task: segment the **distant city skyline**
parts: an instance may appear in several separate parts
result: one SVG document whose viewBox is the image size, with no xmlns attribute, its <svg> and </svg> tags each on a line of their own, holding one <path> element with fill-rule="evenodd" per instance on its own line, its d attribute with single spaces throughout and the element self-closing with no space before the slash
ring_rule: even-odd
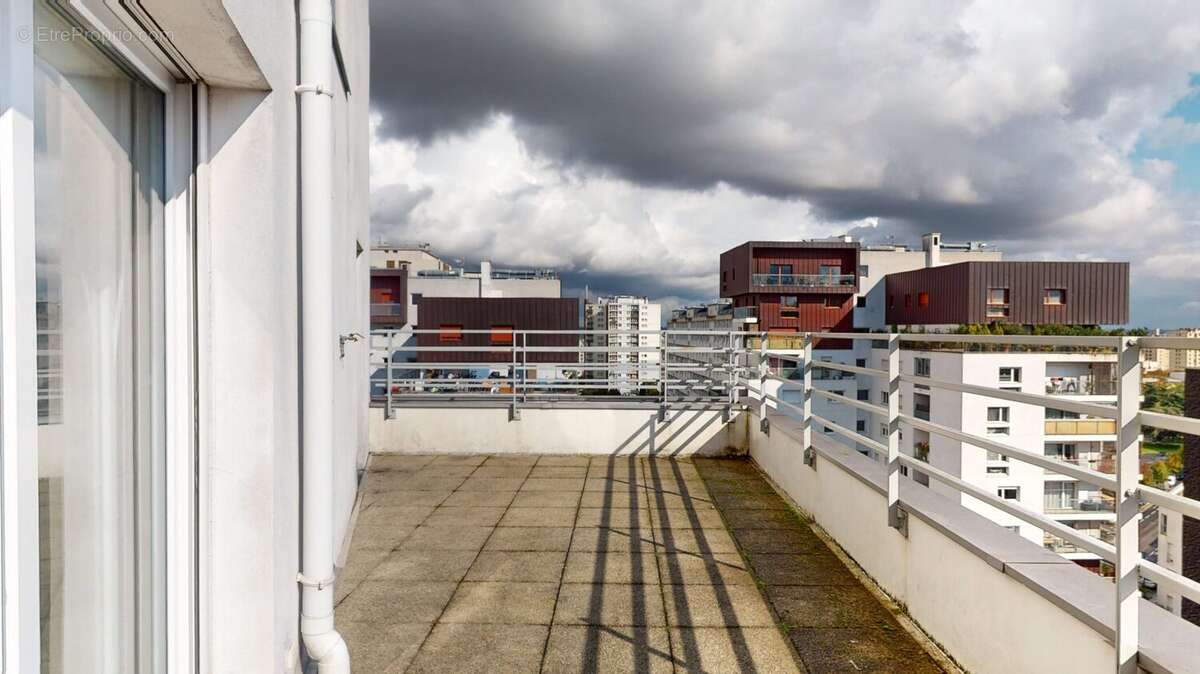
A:
<svg viewBox="0 0 1200 674">
<path fill-rule="evenodd" d="M 950 241 L 980 240 L 993 243 L 1011 260 L 1077 259 L 1131 261 L 1132 325 L 1164 328 L 1200 324 L 1200 46 L 1200 17 L 1184 3 L 1149 12 L 1137 5 L 1082 2 L 1014 9 L 1008 2 L 931 3 L 929 7 L 816 2 L 746 8 L 740 2 L 628 3 L 611 0 L 575 12 L 550 2 L 468 6 L 442 2 L 372 3 L 372 235 L 428 241 L 451 258 L 489 257 L 506 266 L 553 266 L 563 273 L 564 287 L 646 295 L 667 306 L 713 299 L 718 253 L 747 239 L 786 240 L 850 233 L 870 242 L 916 243 L 925 231 L 939 231 Z"/>
</svg>

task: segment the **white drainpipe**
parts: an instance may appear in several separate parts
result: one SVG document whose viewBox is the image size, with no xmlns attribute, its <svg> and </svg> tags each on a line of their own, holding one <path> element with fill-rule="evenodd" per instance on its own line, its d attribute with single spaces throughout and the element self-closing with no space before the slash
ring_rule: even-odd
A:
<svg viewBox="0 0 1200 674">
<path fill-rule="evenodd" d="M 347 645 L 334 626 L 333 462 L 333 369 L 338 347 L 333 321 L 333 281 L 332 264 L 334 213 L 333 208 L 333 103 L 332 0 L 299 0 L 300 42 L 300 149 L 302 312 L 302 491 L 301 628 L 302 640 L 309 656 L 316 661 L 320 674 L 346 674 L 351 670 Z"/>
</svg>

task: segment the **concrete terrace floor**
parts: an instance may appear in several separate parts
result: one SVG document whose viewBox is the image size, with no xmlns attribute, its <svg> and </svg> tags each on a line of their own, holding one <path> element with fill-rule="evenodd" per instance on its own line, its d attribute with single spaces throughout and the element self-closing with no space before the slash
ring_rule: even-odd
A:
<svg viewBox="0 0 1200 674">
<path fill-rule="evenodd" d="M 356 672 L 834 672 L 938 672 L 943 671 L 833 553 L 770 487 L 750 461 L 731 459 L 668 460 L 631 457 L 402 455 L 372 456 L 346 566 L 338 582 L 337 624 L 347 640 Z"/>
</svg>

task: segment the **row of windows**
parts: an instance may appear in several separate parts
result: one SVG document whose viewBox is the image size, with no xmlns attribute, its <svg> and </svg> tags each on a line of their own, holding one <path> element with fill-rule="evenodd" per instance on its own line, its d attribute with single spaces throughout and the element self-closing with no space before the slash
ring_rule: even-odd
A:
<svg viewBox="0 0 1200 674">
<path fill-rule="evenodd" d="M 986 316 L 991 317 L 1006 317 L 1010 315 L 1009 288 L 989 288 L 986 297 Z M 1044 290 L 1043 304 L 1049 306 L 1061 306 L 1067 303 L 1067 290 L 1062 288 L 1048 288 Z M 926 309 L 929 305 L 929 292 L 917 292 L 917 306 Z M 911 293 L 905 293 L 903 300 L 903 308 L 911 308 L 913 300 Z M 895 308 L 895 295 L 888 295 L 888 308 Z"/>
<path fill-rule="evenodd" d="M 490 329 L 490 344 L 513 345 L 514 325 L 493 325 Z M 439 342 L 454 343 L 461 343 L 463 339 L 463 326 L 459 324 L 442 324 L 439 328 Z"/>
</svg>

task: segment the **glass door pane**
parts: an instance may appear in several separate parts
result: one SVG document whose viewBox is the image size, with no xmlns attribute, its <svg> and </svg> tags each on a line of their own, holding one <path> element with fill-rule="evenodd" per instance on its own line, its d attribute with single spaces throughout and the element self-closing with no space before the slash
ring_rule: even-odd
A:
<svg viewBox="0 0 1200 674">
<path fill-rule="evenodd" d="M 36 292 L 38 344 L 38 461 L 42 672 L 137 672 L 150 668 L 152 608 L 159 603 L 154 592 L 154 549 L 152 456 L 150 384 L 150 238 L 161 209 L 163 96 L 132 77 L 47 5 L 37 2 L 35 35 L 60 36 L 56 39 L 35 40 L 34 80 Z"/>
</svg>

